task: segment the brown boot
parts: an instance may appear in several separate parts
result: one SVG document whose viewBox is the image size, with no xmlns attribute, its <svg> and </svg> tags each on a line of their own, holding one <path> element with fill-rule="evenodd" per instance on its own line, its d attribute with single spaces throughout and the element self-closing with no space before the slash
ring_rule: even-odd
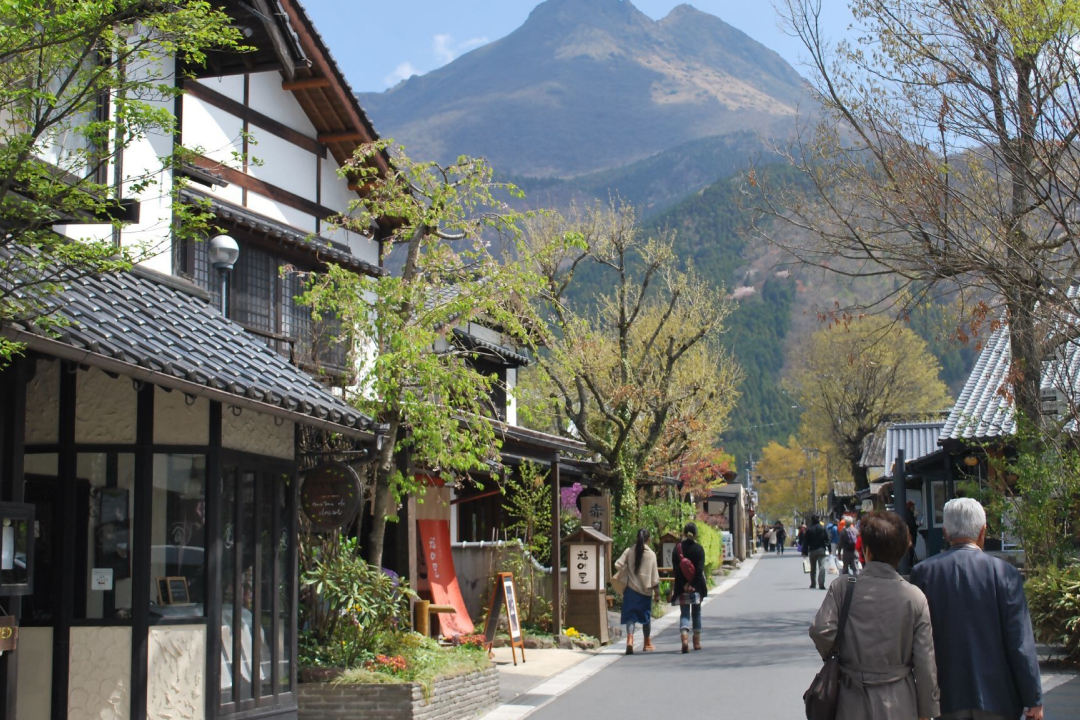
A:
<svg viewBox="0 0 1080 720">
<path fill-rule="evenodd" d="M 681 631 L 681 652 L 686 655 L 689 651 L 689 633 L 686 631 Z"/>
<path fill-rule="evenodd" d="M 702 649 L 701 643 L 700 632 L 693 632 L 693 649 L 696 651 Z"/>
<path fill-rule="evenodd" d="M 643 651 L 645 652 L 654 651 L 656 648 L 652 642 L 651 638 L 646 638 L 644 642 Z"/>
<path fill-rule="evenodd" d="M 628 655 L 634 655 L 634 649 L 633 645 L 634 641 L 633 634 L 627 634 L 627 640 L 625 654 Z"/>
</svg>

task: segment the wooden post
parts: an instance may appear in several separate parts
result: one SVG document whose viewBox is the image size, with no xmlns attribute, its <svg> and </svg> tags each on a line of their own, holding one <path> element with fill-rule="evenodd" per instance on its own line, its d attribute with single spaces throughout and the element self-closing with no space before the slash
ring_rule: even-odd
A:
<svg viewBox="0 0 1080 720">
<path fill-rule="evenodd" d="M 426 600 L 416 600 L 413 608 L 414 620 L 414 630 L 425 637 L 430 637 L 430 602 Z"/>
<path fill-rule="evenodd" d="M 907 507 L 905 453 L 903 449 L 898 448 L 893 469 L 893 487 L 894 511 L 904 521 L 906 526 L 908 512 Z M 909 553 L 904 553 L 898 568 L 901 575 L 905 575 L 910 572 Z M 915 542 L 916 538 L 911 538 L 912 542 Z"/>
<path fill-rule="evenodd" d="M 550 473 L 552 486 L 552 551 L 551 558 L 552 580 L 552 613 L 553 635 L 557 636 L 562 634 L 562 597 L 561 574 L 561 505 L 559 455 L 556 451 L 552 456 Z"/>
</svg>

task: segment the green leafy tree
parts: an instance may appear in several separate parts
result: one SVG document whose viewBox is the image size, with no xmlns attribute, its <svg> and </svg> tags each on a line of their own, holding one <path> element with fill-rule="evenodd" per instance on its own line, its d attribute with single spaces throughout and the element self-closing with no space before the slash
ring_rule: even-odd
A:
<svg viewBox="0 0 1080 720">
<path fill-rule="evenodd" d="M 57 326 L 52 299 L 68 278 L 122 270 L 159 248 L 153 240 L 136 247 L 118 248 L 114 235 L 123 226 L 120 199 L 144 193 L 178 162 L 179 153 L 158 158 L 157 165 L 133 172 L 130 163 L 119 180 L 121 155 L 134 144 L 154 134 L 173 135 L 177 121 L 168 107 L 180 90 L 173 83 L 174 67 L 202 64 L 209 50 L 243 51 L 240 32 L 225 13 L 203 0 L 175 0 L 169 3 L 143 0 L 61 0 L 45 3 L 22 0 L 0 0 L 0 252 L 0 326 L 16 323 L 34 323 L 45 329 Z M 175 225 L 162 227 L 160 242 L 205 231 L 208 215 L 176 203 Z M 76 241 L 57 235 L 53 226 L 91 223 L 110 226 L 114 232 L 88 232 Z M 21 347 L 0 336 L 0 364 L 6 363 Z M 164 195 L 176 191 L 171 185 L 160 189 Z"/>
<path fill-rule="evenodd" d="M 877 429 L 891 416 L 927 416 L 947 409 L 953 404 L 945 386 L 939 379 L 940 365 L 927 349 L 925 342 L 909 329 L 881 317 L 864 317 L 833 324 L 814 333 L 800 353 L 801 367 L 792 375 L 792 383 L 804 412 L 802 420 L 803 436 L 817 444 L 834 448 L 845 460 L 858 488 L 868 488 L 869 481 L 864 468 L 859 467 L 863 440 Z"/>
<path fill-rule="evenodd" d="M 499 457 L 500 442 L 492 422 L 491 396 L 495 380 L 472 365 L 473 353 L 445 341 L 454 326 L 478 319 L 519 337 L 524 331 L 519 299 L 535 292 L 537 284 L 519 263 L 505 262 L 493 251 L 491 243 L 516 241 L 521 217 L 498 198 L 502 194 L 517 194 L 516 188 L 492 181 L 492 170 L 484 161 L 462 157 L 451 166 L 414 162 L 397 150 L 390 172 L 379 171 L 372 159 L 392 147 L 387 142 L 363 146 L 342 172 L 369 189 L 338 222 L 350 230 L 366 234 L 375 220 L 394 225 L 390 241 L 400 257 L 400 271 L 380 279 L 361 276 L 331 265 L 326 273 L 312 275 L 303 298 L 318 316 L 334 316 L 346 330 L 340 341 L 347 345 L 359 370 L 358 382 L 345 393 L 352 404 L 385 426 L 389 440 L 380 453 L 375 483 L 374 516 L 368 547 L 370 562 L 381 565 L 386 523 L 404 495 L 419 489 L 410 466 L 441 472 L 489 471 Z"/>
<path fill-rule="evenodd" d="M 632 207 L 614 204 L 595 206 L 570 217 L 548 212 L 529 221 L 525 240 L 544 285 L 533 297 L 537 320 L 532 326 L 538 357 L 525 401 L 534 405 L 532 418 L 544 418 L 543 428 L 564 434 L 570 430 L 609 465 L 618 502 L 627 510 L 636 505 L 638 490 L 653 473 L 678 462 L 694 449 L 715 441 L 737 399 L 741 371 L 719 342 L 733 304 L 721 289 L 706 282 L 690 267 L 683 267 L 674 253 L 674 236 L 669 233 L 651 237 L 640 231 Z M 573 300 L 580 275 L 595 291 L 582 293 Z"/>
</svg>

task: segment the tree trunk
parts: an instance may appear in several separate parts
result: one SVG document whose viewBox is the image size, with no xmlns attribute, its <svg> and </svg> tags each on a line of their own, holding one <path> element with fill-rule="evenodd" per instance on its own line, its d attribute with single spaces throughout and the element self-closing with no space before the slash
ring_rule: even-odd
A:
<svg viewBox="0 0 1080 720">
<path fill-rule="evenodd" d="M 1037 335 L 1034 294 L 1021 289 L 1016 293 L 1010 293 L 1006 300 L 1009 313 L 1008 323 L 1011 359 L 1008 381 L 1012 387 L 1014 405 L 1017 416 L 1022 416 L 1034 423 L 1039 423 L 1041 417 L 1040 392 L 1043 359 Z"/>
<path fill-rule="evenodd" d="M 395 458 L 395 448 L 397 444 L 397 435 L 400 425 L 399 421 L 395 420 L 389 423 L 390 428 L 383 448 L 380 452 L 380 459 L 376 473 L 373 509 L 373 520 L 368 543 L 368 559 L 370 564 L 381 568 L 382 564 L 387 517 L 390 513 L 393 496 L 392 477 L 397 470 Z"/>
</svg>

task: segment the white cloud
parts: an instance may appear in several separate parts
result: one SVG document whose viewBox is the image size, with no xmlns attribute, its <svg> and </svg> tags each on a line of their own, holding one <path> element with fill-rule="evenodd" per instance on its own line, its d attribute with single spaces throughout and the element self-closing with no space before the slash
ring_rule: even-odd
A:
<svg viewBox="0 0 1080 720">
<path fill-rule="evenodd" d="M 412 76 L 420 74 L 416 67 L 411 62 L 405 62 L 398 65 L 393 72 L 384 78 L 384 81 L 389 88 Z"/>
<path fill-rule="evenodd" d="M 438 34 L 433 37 L 432 51 L 438 65 L 441 66 L 447 64 L 462 54 L 488 43 L 488 37 L 476 37 L 460 42 L 456 42 L 451 34 Z"/>
</svg>

